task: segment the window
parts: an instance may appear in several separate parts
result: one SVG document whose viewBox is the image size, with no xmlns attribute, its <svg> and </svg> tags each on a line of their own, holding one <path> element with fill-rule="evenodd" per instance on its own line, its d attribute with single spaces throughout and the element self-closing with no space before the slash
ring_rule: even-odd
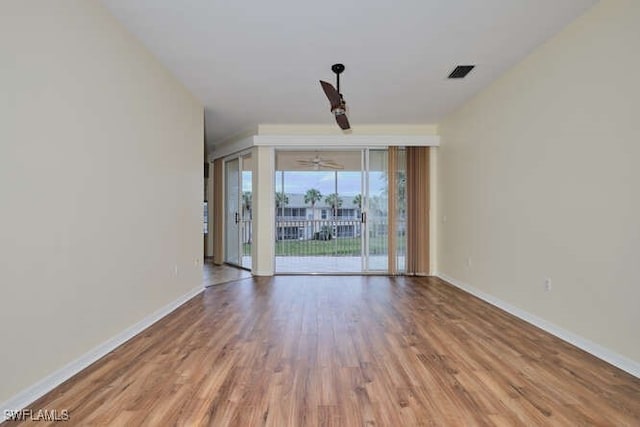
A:
<svg viewBox="0 0 640 427">
<path fill-rule="evenodd" d="M 305 219 L 306 215 L 306 208 L 282 208 L 278 209 L 278 214 L 279 214 L 284 218 L 286 218 Z"/>
<path fill-rule="evenodd" d="M 291 226 L 284 227 L 277 227 L 277 233 L 278 237 L 277 240 L 298 240 L 302 235 L 303 231 L 299 227 Z"/>
<path fill-rule="evenodd" d="M 337 209 L 337 217 L 342 218 L 355 218 L 356 212 L 356 210 L 352 208 L 341 208 Z"/>
<path fill-rule="evenodd" d="M 337 237 L 356 237 L 355 227 L 352 225 L 338 225 L 337 228 L 336 233 Z"/>
</svg>

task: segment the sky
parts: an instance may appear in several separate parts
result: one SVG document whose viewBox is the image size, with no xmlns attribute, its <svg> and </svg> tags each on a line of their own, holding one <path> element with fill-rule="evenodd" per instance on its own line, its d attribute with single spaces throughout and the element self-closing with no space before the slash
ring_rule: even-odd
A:
<svg viewBox="0 0 640 427">
<path fill-rule="evenodd" d="M 309 189 L 314 188 L 318 190 L 325 196 L 336 192 L 336 176 L 337 178 L 337 188 L 338 194 L 346 196 L 353 196 L 363 193 L 362 188 L 362 173 L 350 171 L 284 171 L 284 192 L 290 194 L 304 194 Z M 385 176 L 382 172 L 378 172 L 370 171 L 370 191 L 371 195 L 380 194 L 386 185 Z M 243 191 L 251 191 L 251 172 L 244 171 L 243 174 Z M 276 173 L 276 192 L 282 191 L 282 170 Z"/>
</svg>

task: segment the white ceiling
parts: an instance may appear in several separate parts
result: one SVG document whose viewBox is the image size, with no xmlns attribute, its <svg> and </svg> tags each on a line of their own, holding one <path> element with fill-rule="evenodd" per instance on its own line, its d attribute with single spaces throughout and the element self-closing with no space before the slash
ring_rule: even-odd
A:
<svg viewBox="0 0 640 427">
<path fill-rule="evenodd" d="M 336 82 L 329 66 L 339 61 L 347 66 L 341 80 L 342 91 L 349 107 L 349 118 L 354 129 L 360 124 L 413 124 L 436 123 L 596 2 L 596 0 L 387 0 L 181 0 L 102 0 L 117 18 L 152 51 L 205 106 L 208 143 L 215 143 L 264 123 L 334 123 L 327 100 L 318 83 L 319 79 Z M 446 80 L 456 64 L 478 64 L 465 80 Z"/>
</svg>

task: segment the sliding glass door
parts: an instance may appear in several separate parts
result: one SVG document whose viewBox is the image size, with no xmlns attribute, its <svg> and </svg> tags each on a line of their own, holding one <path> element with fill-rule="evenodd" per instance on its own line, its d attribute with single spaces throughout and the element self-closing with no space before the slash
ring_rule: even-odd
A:
<svg viewBox="0 0 640 427">
<path fill-rule="evenodd" d="M 390 228 L 389 206 L 396 206 L 389 202 L 390 194 L 388 150 L 365 150 L 343 151 L 279 151 L 276 156 L 275 233 L 276 273 L 330 273 L 397 272 L 396 262 L 389 263 L 390 256 L 396 256 L 395 249 L 398 245 L 396 238 L 391 253 L 389 245 L 389 234 L 395 231 L 395 221 Z M 395 184 L 395 174 L 391 179 Z"/>
<path fill-rule="evenodd" d="M 236 265 L 241 265 L 239 234 L 239 214 L 240 172 L 239 166 L 240 162 L 239 157 L 231 160 L 226 161 L 225 166 L 226 199 L 225 208 L 225 262 Z"/>
<path fill-rule="evenodd" d="M 276 273 L 362 273 L 363 236 L 362 219 L 362 150 L 337 151 L 278 151 L 276 155 L 275 196 L 275 235 Z"/>
<path fill-rule="evenodd" d="M 252 212 L 251 201 L 252 197 L 251 178 L 251 158 L 249 154 L 239 157 L 226 159 L 225 164 L 225 262 L 234 265 L 246 268 L 251 268 L 251 253 L 252 231 L 251 222 Z"/>
</svg>

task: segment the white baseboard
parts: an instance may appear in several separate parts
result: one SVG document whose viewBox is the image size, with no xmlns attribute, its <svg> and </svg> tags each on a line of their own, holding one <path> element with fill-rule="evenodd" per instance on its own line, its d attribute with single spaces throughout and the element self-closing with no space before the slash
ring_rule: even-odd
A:
<svg viewBox="0 0 640 427">
<path fill-rule="evenodd" d="M 560 327 L 550 322 L 523 310 L 467 284 L 450 277 L 442 273 L 435 273 L 436 276 L 458 288 L 463 290 L 543 330 L 619 368 L 640 379 L 640 363 L 627 358 L 613 351 L 576 334 Z"/>
<path fill-rule="evenodd" d="M 99 345 L 83 355 L 24 390 L 14 396 L 0 405 L 0 417 L 7 410 L 19 410 L 25 408 L 30 404 L 87 367 L 169 314 L 189 300 L 205 290 L 200 286 L 159 309 L 117 335 Z"/>
</svg>

